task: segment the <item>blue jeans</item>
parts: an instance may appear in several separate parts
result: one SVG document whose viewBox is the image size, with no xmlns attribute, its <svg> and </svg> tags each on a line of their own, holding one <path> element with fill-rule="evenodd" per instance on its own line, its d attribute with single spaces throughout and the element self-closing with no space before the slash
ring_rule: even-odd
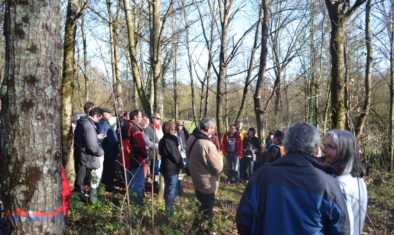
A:
<svg viewBox="0 0 394 235">
<path fill-rule="evenodd" d="M 239 158 L 237 154 L 235 153 L 229 153 L 226 155 L 227 163 L 227 171 L 228 179 L 231 181 L 239 182 L 240 180 L 239 162 Z"/>
<path fill-rule="evenodd" d="M 175 175 L 171 176 L 166 176 L 164 177 L 165 185 L 164 195 L 166 207 L 166 211 L 171 212 L 173 211 L 173 206 L 175 198 L 177 193 L 178 183 L 178 175 Z"/>
<path fill-rule="evenodd" d="M 138 204 L 142 204 L 143 193 L 145 180 L 144 169 L 143 167 L 137 167 L 139 168 L 132 169 L 128 169 L 127 173 L 128 185 L 129 191 L 131 188 L 131 196 L 130 196 L 132 201 Z"/>
<path fill-rule="evenodd" d="M 156 189 L 157 188 L 159 187 L 160 171 L 161 160 L 155 159 L 155 166 L 153 170 L 154 181 L 154 185 Z M 153 160 L 152 158 L 152 163 L 150 164 L 153 164 Z"/>
</svg>

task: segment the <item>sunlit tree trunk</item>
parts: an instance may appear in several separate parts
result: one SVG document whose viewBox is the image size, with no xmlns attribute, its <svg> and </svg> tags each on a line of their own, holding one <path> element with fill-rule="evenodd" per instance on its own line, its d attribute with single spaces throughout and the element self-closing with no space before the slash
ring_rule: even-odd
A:
<svg viewBox="0 0 394 235">
<path fill-rule="evenodd" d="M 318 103 L 317 93 L 318 89 L 317 66 L 317 54 L 316 56 L 317 51 L 315 47 L 315 19 L 316 9 L 315 2 L 312 0 L 310 4 L 310 9 L 311 14 L 310 23 L 310 38 L 311 36 L 310 43 L 310 77 L 308 87 L 308 97 L 307 101 L 308 105 L 307 111 L 308 109 L 308 122 L 309 122 L 316 126 L 318 123 L 317 119 Z"/>
<path fill-rule="evenodd" d="M 185 31 L 186 45 L 188 59 L 188 63 L 187 64 L 190 80 L 191 94 L 191 101 L 192 107 L 191 105 L 192 111 L 194 124 L 197 126 L 196 110 L 195 99 L 195 94 L 194 79 L 192 67 L 192 55 L 190 49 L 189 29 L 188 25 L 191 23 L 189 22 L 186 10 L 184 9 L 183 14 L 184 12 L 184 22 L 186 29 Z"/>
<path fill-rule="evenodd" d="M 332 128 L 343 129 L 345 128 L 346 118 L 345 101 L 344 92 L 345 94 L 344 85 L 344 49 L 345 29 L 348 18 L 350 17 L 365 0 L 358 0 L 350 7 L 348 1 L 339 2 L 330 0 L 325 0 L 328 11 L 331 24 L 330 52 L 331 56 L 331 112 Z"/>
<path fill-rule="evenodd" d="M 132 73 L 135 86 L 135 88 L 137 91 L 143 108 L 148 115 L 152 114 L 151 105 L 145 93 L 145 90 L 143 86 L 142 78 L 138 64 L 137 52 L 137 48 L 135 34 L 135 27 L 131 12 L 131 8 L 129 0 L 124 0 L 124 8 L 126 19 L 127 28 L 128 46 L 131 68 Z"/>
<path fill-rule="evenodd" d="M 226 128 L 225 123 L 225 116 L 226 116 L 224 108 L 225 94 L 225 77 L 227 74 L 227 53 L 228 47 L 227 38 L 229 27 L 230 10 L 233 2 L 232 0 L 224 1 L 219 0 L 220 25 L 220 31 L 221 29 L 220 38 L 220 42 L 219 65 L 219 70 L 217 78 L 216 108 L 217 130 L 220 140 L 224 134 Z"/>
<path fill-rule="evenodd" d="M 74 165 L 73 150 L 72 151 L 73 143 L 71 121 L 73 109 L 72 101 L 75 77 L 74 79 L 75 71 L 75 49 L 76 41 L 75 39 L 77 27 L 78 11 L 78 0 L 69 0 L 68 2 L 64 38 L 63 62 L 62 85 L 62 95 L 63 93 L 62 104 L 61 120 L 62 128 L 62 151 L 63 161 L 67 174 L 70 178 L 71 182 L 73 182 L 75 173 Z"/>
<path fill-rule="evenodd" d="M 357 125 L 355 129 L 355 134 L 358 139 L 362 133 L 367 117 L 369 113 L 371 100 L 371 82 L 372 56 L 372 44 L 370 34 L 370 17 L 372 2 L 372 0 L 367 0 L 366 6 L 365 19 L 365 36 L 367 53 L 366 56 L 366 60 L 365 83 L 365 97 L 361 113 L 359 117 L 358 118 Z"/>
<path fill-rule="evenodd" d="M 114 19 L 112 11 L 112 1 L 110 0 L 106 0 L 108 15 L 108 23 L 110 39 L 111 57 L 112 78 L 113 88 L 115 98 L 116 102 L 116 105 L 120 106 L 124 106 L 122 104 L 121 93 L 120 74 L 120 70 L 118 42 L 117 27 L 118 22 L 120 19 L 120 4 L 117 5 L 117 12 L 116 19 Z"/>
<path fill-rule="evenodd" d="M 263 18 L 261 32 L 261 48 L 260 59 L 259 70 L 256 85 L 256 89 L 254 95 L 254 105 L 256 120 L 258 137 L 261 139 L 263 137 L 264 125 L 264 115 L 265 111 L 263 106 L 262 95 L 262 88 L 265 78 L 265 71 L 267 62 L 268 48 L 268 43 L 267 45 L 268 39 L 269 27 L 270 13 L 269 4 L 268 0 L 262 0 L 261 5 L 263 13 Z"/>
<path fill-rule="evenodd" d="M 61 110 L 62 98 L 61 92 L 62 71 L 61 8 L 60 1 L 16 1 L 6 0 L 5 5 L 5 13 L 4 32 L 6 45 L 5 52 L 5 68 L 4 85 L 7 90 L 3 100 L 2 120 L 4 120 L 5 146 L 2 153 L 5 162 L 1 178 L 1 196 L 7 215 L 13 214 L 15 219 L 15 224 L 12 230 L 12 234 L 62 234 L 64 230 L 64 219 L 62 210 L 61 169 L 62 152 L 61 129 Z M 39 220 L 32 216 L 32 222 L 23 221 L 28 218 L 19 214 L 16 210 L 22 210 L 34 215 L 35 212 L 53 212 L 54 218 L 47 220 Z"/>
<path fill-rule="evenodd" d="M 84 77 L 84 84 L 85 92 L 84 96 L 85 98 L 85 102 L 89 101 L 89 90 L 88 83 L 89 79 L 88 74 L 88 68 L 87 49 L 87 40 L 85 28 L 85 23 L 84 16 L 82 16 L 81 19 L 81 32 L 82 36 L 83 54 L 83 63 L 84 69 L 83 73 Z"/>
</svg>

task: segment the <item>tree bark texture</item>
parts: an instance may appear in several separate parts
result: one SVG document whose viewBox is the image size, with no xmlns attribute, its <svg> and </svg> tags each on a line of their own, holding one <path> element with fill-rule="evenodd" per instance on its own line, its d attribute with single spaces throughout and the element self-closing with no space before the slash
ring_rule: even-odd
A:
<svg viewBox="0 0 394 235">
<path fill-rule="evenodd" d="M 185 35 L 186 41 L 186 45 L 188 60 L 188 64 L 187 64 L 190 80 L 191 92 L 191 97 L 192 107 L 193 120 L 196 127 L 197 125 L 195 98 L 195 93 L 194 80 L 192 66 L 192 55 L 190 49 L 189 26 L 188 28 L 188 26 L 190 23 L 188 19 L 186 11 L 185 12 L 185 8 L 183 12 L 184 14 L 184 21 L 186 29 Z"/>
<path fill-rule="evenodd" d="M 72 101 L 74 87 L 75 61 L 75 39 L 77 28 L 76 22 L 78 10 L 78 0 L 69 0 L 68 3 L 66 20 L 64 38 L 63 64 L 62 83 L 62 93 L 63 93 L 61 118 L 62 126 L 62 150 L 63 162 L 66 163 L 70 158 L 70 152 L 73 139 L 72 136 L 71 124 L 72 112 L 73 112 Z"/>
<path fill-rule="evenodd" d="M 308 87 L 308 109 L 307 120 L 314 125 L 317 126 L 318 122 L 317 120 L 318 110 L 318 102 L 317 93 L 318 89 L 317 66 L 317 58 L 315 44 L 315 21 L 316 7 L 314 1 L 309 4 L 311 4 L 310 35 L 311 35 L 310 48 L 310 77 Z"/>
<path fill-rule="evenodd" d="M 331 24 L 330 50 L 331 58 L 331 128 L 344 129 L 346 122 L 345 97 L 344 96 L 345 91 L 344 76 L 344 43 L 346 23 L 348 19 L 365 0 L 356 0 L 350 8 L 348 1 L 343 1 L 341 2 L 329 0 L 325 0 L 328 11 Z"/>
<path fill-rule="evenodd" d="M 62 234 L 64 230 L 64 220 L 62 206 L 61 171 L 62 150 L 61 135 L 61 108 L 62 55 L 61 28 L 61 5 L 59 1 L 16 1 L 6 0 L 6 7 L 4 31 L 6 44 L 5 79 L 3 85 L 7 88 L 2 115 L 5 125 L 5 148 L 2 153 L 5 161 L 1 181 L 1 195 L 6 211 L 15 221 L 15 225 L 12 229 L 12 234 Z M 36 212 L 53 212 L 54 217 L 43 216 L 46 220 L 37 220 Z M 23 216 L 17 210 L 29 212 L 29 216 Z M 28 223 L 27 219 L 34 220 Z M 66 72 L 72 73 L 72 69 Z"/>
<path fill-rule="evenodd" d="M 153 73 L 153 85 L 154 97 L 153 110 L 162 114 L 163 116 L 163 107 L 162 84 L 162 77 L 160 53 L 161 52 L 160 33 L 161 22 L 160 18 L 160 14 L 161 0 L 152 0 L 154 1 L 149 1 L 151 13 L 150 11 L 150 18 L 151 22 L 150 23 L 151 27 L 150 32 L 150 39 L 151 37 L 150 46 L 151 50 L 150 57 L 151 69 Z"/>
<path fill-rule="evenodd" d="M 366 47 L 367 51 L 366 58 L 365 84 L 365 97 L 361 113 L 359 117 L 358 118 L 357 125 L 355 129 L 355 134 L 358 139 L 361 136 L 367 117 L 369 113 L 371 100 L 371 73 L 373 56 L 372 45 L 370 34 L 370 16 L 372 4 L 372 0 L 367 0 L 366 6 L 365 19 L 365 33 Z"/>
<path fill-rule="evenodd" d="M 89 100 L 89 88 L 88 83 L 89 79 L 88 72 L 88 67 L 87 48 L 87 39 L 86 35 L 85 26 L 84 21 L 85 23 L 84 16 L 82 16 L 81 19 L 81 30 L 82 38 L 83 52 L 83 56 L 84 74 L 83 72 L 84 78 L 85 97 L 85 102 L 88 102 Z"/>
<path fill-rule="evenodd" d="M 262 0 L 261 5 L 263 13 L 263 19 L 261 27 L 261 48 L 260 59 L 259 70 L 256 85 L 256 89 L 254 95 L 254 105 L 256 120 L 258 137 L 261 139 L 263 137 L 264 125 L 264 114 L 265 112 L 263 108 L 262 93 L 262 87 L 264 82 L 265 76 L 265 71 L 267 62 L 268 48 L 268 38 L 269 28 L 270 12 L 270 8 L 268 0 Z"/>
<path fill-rule="evenodd" d="M 225 121 L 224 98 L 225 92 L 225 77 L 227 74 L 227 45 L 228 47 L 227 39 L 229 23 L 231 4 L 232 6 L 232 0 L 221 2 L 223 1 L 219 0 L 220 24 L 220 28 L 221 32 L 220 37 L 220 43 L 219 66 L 219 72 L 217 78 L 216 108 L 217 130 L 220 140 L 223 136 L 225 131 Z"/>
<path fill-rule="evenodd" d="M 112 78 L 113 90 L 116 106 L 123 106 L 121 96 L 120 71 L 120 70 L 118 41 L 117 25 L 120 19 L 120 6 L 118 3 L 117 10 L 116 18 L 114 18 L 112 11 L 112 0 L 108 0 L 106 1 L 108 13 L 109 20 L 108 18 L 108 25 L 110 38 L 111 58 Z"/>
<path fill-rule="evenodd" d="M 131 69 L 135 86 L 135 88 L 137 91 L 143 108 L 148 115 L 152 115 L 151 105 L 145 93 L 145 90 L 143 86 L 142 78 L 140 70 L 138 64 L 137 52 L 137 48 L 135 34 L 135 29 L 133 20 L 131 12 L 131 8 L 129 0 L 124 0 L 124 9 L 126 18 L 128 42 L 128 47 L 130 58 Z"/>
</svg>

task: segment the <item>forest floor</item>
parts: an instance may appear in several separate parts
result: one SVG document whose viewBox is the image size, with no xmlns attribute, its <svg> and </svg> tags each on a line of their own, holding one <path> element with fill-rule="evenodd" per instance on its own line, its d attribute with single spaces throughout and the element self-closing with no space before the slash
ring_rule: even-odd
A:
<svg viewBox="0 0 394 235">
<path fill-rule="evenodd" d="M 72 199 L 67 225 L 67 234 L 129 234 L 129 226 L 123 187 L 116 187 L 117 191 L 114 193 L 105 192 L 102 187 L 99 191 L 99 202 L 92 205 L 80 201 L 79 197 L 74 192 Z M 198 214 L 198 207 L 191 179 L 183 179 L 184 191 L 184 195 L 176 197 L 175 210 L 174 216 L 170 219 L 167 218 L 164 207 L 164 203 L 157 201 L 157 194 L 154 194 L 155 199 L 154 206 L 154 224 L 152 218 L 152 210 L 151 195 L 149 191 L 145 193 L 144 206 L 137 206 L 131 205 L 131 218 L 132 234 L 195 234 L 198 228 L 192 224 Z M 368 185 L 368 208 L 366 222 L 363 230 L 363 234 L 384 235 L 394 234 L 394 175 L 389 173 L 384 173 L 376 170 L 372 170 L 369 177 L 365 177 Z M 214 209 L 213 223 L 209 234 L 237 234 L 235 221 L 236 209 L 245 186 L 243 183 L 237 184 L 232 184 L 221 182 L 220 187 L 216 196 L 216 203 Z"/>
</svg>

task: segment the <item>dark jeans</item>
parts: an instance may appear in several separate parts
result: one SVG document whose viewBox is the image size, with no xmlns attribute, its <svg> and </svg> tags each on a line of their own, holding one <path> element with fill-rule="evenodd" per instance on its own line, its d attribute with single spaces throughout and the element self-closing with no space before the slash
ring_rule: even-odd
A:
<svg viewBox="0 0 394 235">
<path fill-rule="evenodd" d="M 197 198 L 201 204 L 199 208 L 199 210 L 205 218 L 208 218 L 212 216 L 213 209 L 215 197 L 215 193 L 209 194 L 203 194 L 196 190 L 195 193 Z"/>
<path fill-rule="evenodd" d="M 244 156 L 240 161 L 240 170 L 241 178 L 244 180 L 249 180 L 252 174 L 253 174 L 254 162 L 252 157 L 246 157 Z"/>
<path fill-rule="evenodd" d="M 83 191 L 84 182 L 86 175 L 87 167 L 83 165 L 77 164 L 77 168 L 76 170 L 77 174 L 76 187 L 76 191 L 81 192 Z"/>
<path fill-rule="evenodd" d="M 172 176 L 168 176 L 164 177 L 165 186 L 164 195 L 166 207 L 166 211 L 171 212 L 173 211 L 173 206 L 175 198 L 177 194 L 178 182 L 178 175 L 174 175 Z"/>
<path fill-rule="evenodd" d="M 109 157 L 105 156 L 104 161 L 103 177 L 102 181 L 106 186 L 106 190 L 108 191 L 112 191 L 113 189 L 114 180 L 115 174 L 115 158 L 113 157 Z"/>
</svg>

